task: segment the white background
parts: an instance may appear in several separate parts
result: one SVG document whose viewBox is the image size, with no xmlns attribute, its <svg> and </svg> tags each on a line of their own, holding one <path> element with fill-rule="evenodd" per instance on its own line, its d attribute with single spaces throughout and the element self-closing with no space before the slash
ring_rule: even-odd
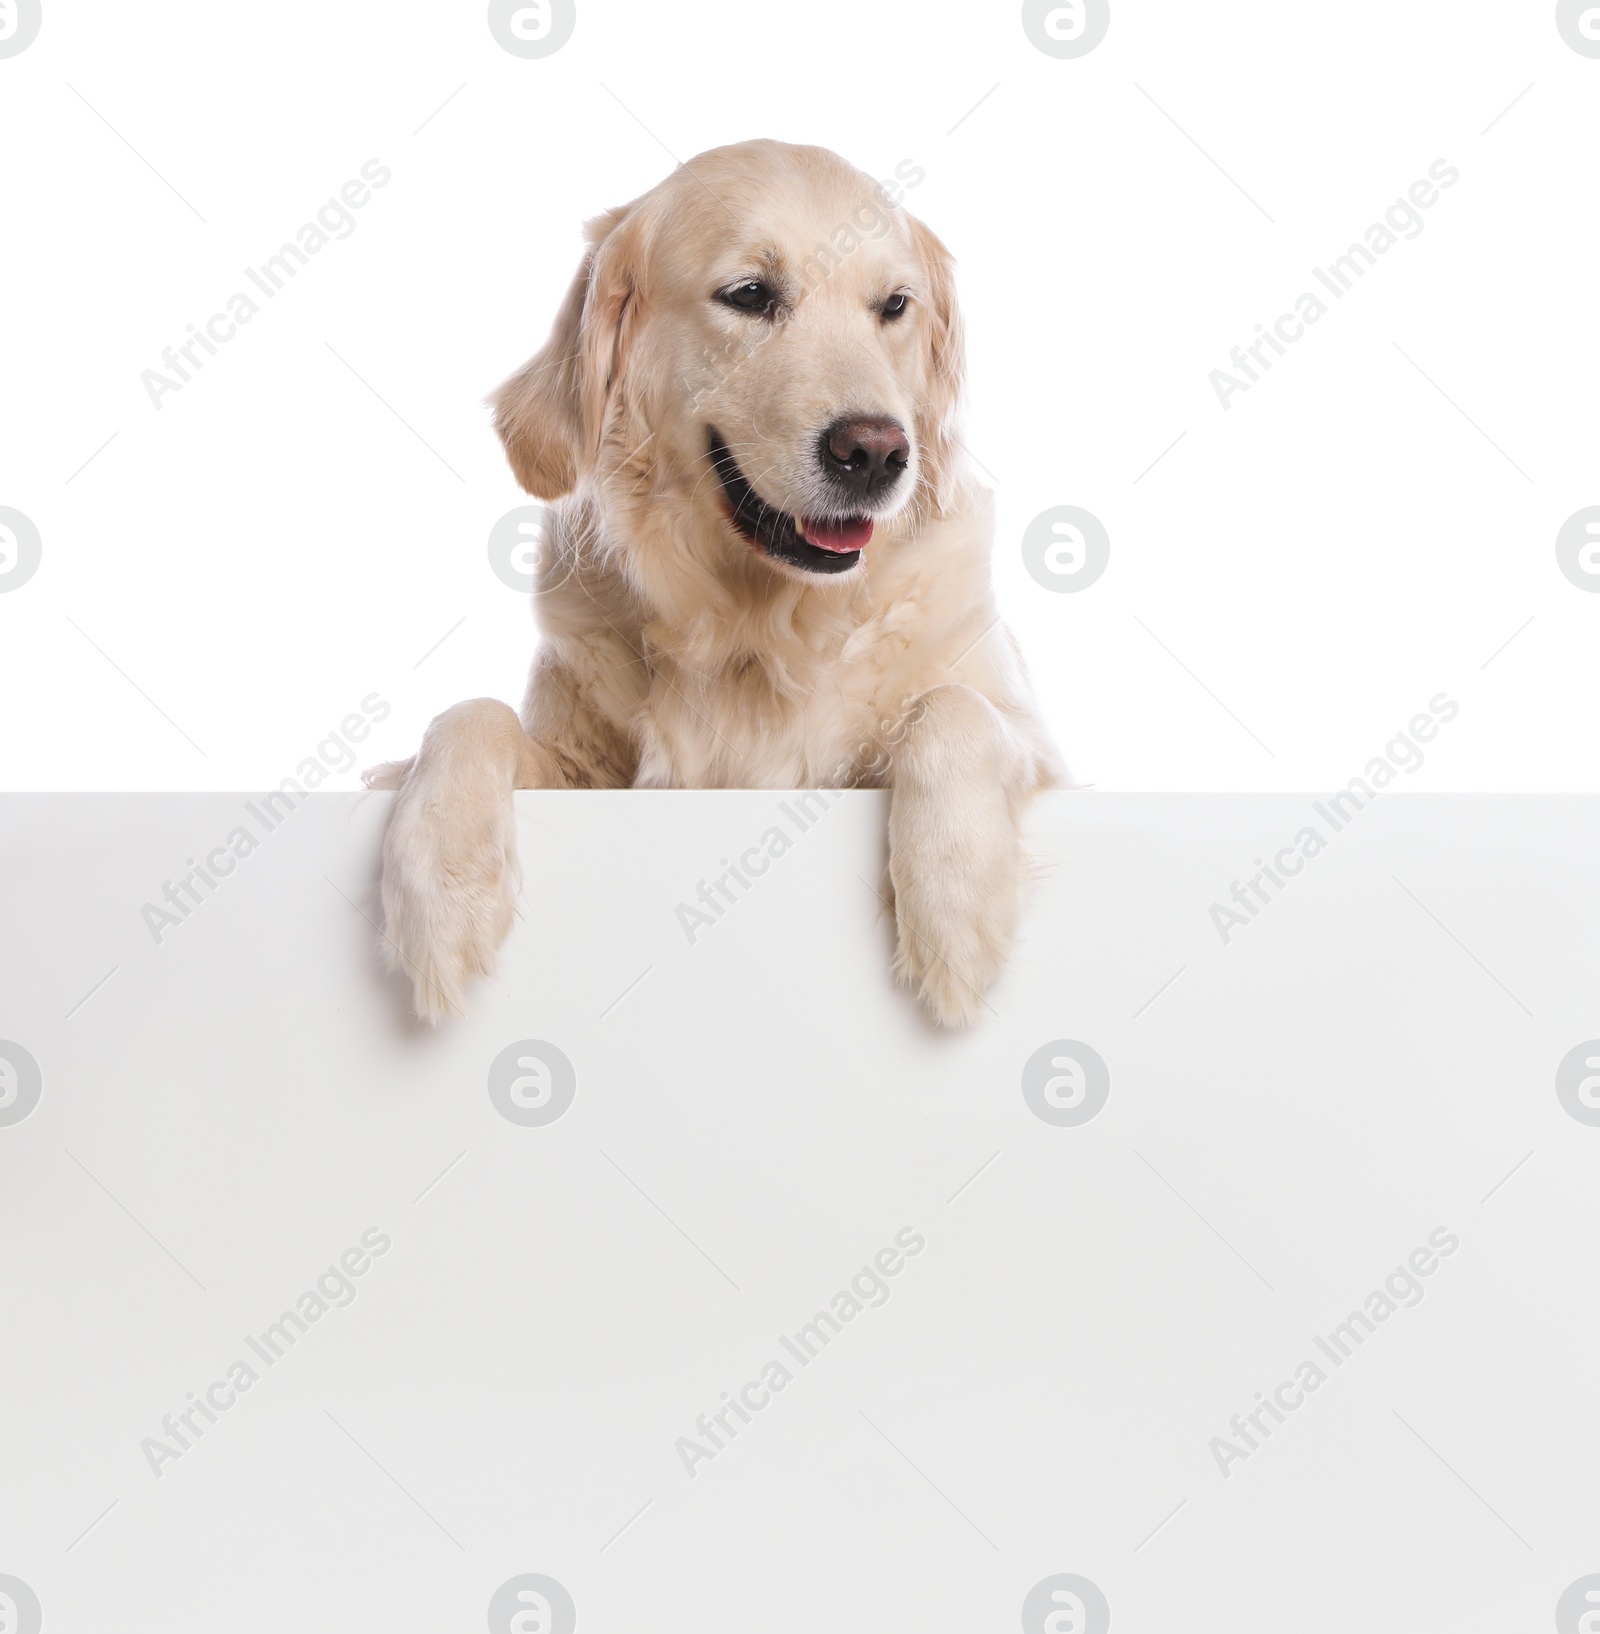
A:
<svg viewBox="0 0 1600 1634">
<path fill-rule="evenodd" d="M 0 787 L 220 789 L 276 783 L 371 691 L 395 705 L 370 758 L 410 752 L 431 715 L 465 695 L 519 698 L 533 641 L 528 605 L 489 573 L 486 534 L 519 499 L 480 399 L 540 344 L 578 256 L 580 221 L 653 185 L 678 157 L 753 134 L 831 145 L 879 177 L 909 158 L 928 172 L 909 202 L 957 252 L 973 353 L 968 444 L 999 487 L 998 590 L 1077 777 L 1108 789 L 1290 789 L 1343 784 L 1440 689 L 1460 699 L 1463 714 L 1408 789 L 1600 789 L 1594 716 L 1600 604 L 1559 575 L 1552 546 L 1561 522 L 1599 499 L 1594 308 L 1600 65 L 1564 44 L 1548 4 L 1115 4 L 1110 35 L 1089 57 L 1060 62 L 1033 48 L 1012 5 L 739 7 L 584 0 L 573 40 L 549 60 L 517 60 L 491 39 L 481 6 L 47 3 L 39 39 L 0 66 L 0 502 L 30 516 L 45 540 L 37 577 L 0 601 Z M 139 378 L 374 157 L 394 171 L 347 241 L 333 243 L 159 414 Z M 1462 180 L 1263 382 L 1224 413 L 1207 378 L 1442 157 Z M 1082 595 L 1050 595 L 1024 574 L 1018 542 L 1030 518 L 1060 503 L 1092 509 L 1111 531 L 1111 569 Z"/>
</svg>

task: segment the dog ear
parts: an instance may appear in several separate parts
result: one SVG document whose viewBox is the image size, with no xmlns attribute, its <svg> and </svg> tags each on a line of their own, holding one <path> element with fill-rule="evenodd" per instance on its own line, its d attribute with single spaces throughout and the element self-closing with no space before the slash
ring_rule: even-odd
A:
<svg viewBox="0 0 1600 1634">
<path fill-rule="evenodd" d="M 627 334 L 637 316 L 634 242 L 638 233 L 628 223 L 634 206 L 615 208 L 586 225 L 589 244 L 543 349 L 493 394 L 494 423 L 518 483 L 533 496 L 552 501 L 570 493 L 593 461 L 601 440 L 608 402 L 622 375 Z"/>
<path fill-rule="evenodd" d="M 939 238 L 915 217 L 908 217 L 914 245 L 926 271 L 928 324 L 925 395 L 918 411 L 918 438 L 923 451 L 924 469 L 936 514 L 954 497 L 948 491 L 957 466 L 956 417 L 964 386 L 966 368 L 964 330 L 956 298 L 953 256 Z"/>
</svg>

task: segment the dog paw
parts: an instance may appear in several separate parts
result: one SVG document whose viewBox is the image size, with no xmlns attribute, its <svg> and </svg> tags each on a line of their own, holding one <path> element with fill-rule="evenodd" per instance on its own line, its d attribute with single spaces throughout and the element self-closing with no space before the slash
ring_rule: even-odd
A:
<svg viewBox="0 0 1600 1634">
<path fill-rule="evenodd" d="M 984 994 L 1003 963 L 1003 959 L 955 957 L 927 945 L 902 922 L 899 927 L 899 940 L 893 968 L 897 981 L 916 998 L 931 1020 L 939 1026 L 953 1031 L 967 1028 L 979 1020 L 985 1005 Z"/>
<path fill-rule="evenodd" d="M 947 822 L 901 811 L 892 827 L 890 867 L 897 929 L 894 975 L 937 1025 L 954 1030 L 970 1026 L 987 1010 L 986 993 L 1005 966 L 1015 935 L 1024 869 L 1019 839 L 1003 806 L 955 829 Z"/>
<path fill-rule="evenodd" d="M 414 769 L 401 788 L 384 840 L 382 894 L 385 922 L 379 949 L 388 968 L 410 979 L 416 1016 L 432 1025 L 465 1014 L 467 989 L 473 977 L 492 974 L 500 947 L 514 922 L 521 875 L 516 855 L 514 806 L 506 789 L 430 788 L 434 780 Z"/>
</svg>

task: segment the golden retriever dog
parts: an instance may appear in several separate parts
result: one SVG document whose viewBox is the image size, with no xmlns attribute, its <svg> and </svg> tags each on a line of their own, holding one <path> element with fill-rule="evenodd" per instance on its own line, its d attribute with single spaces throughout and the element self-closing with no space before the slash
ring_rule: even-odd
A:
<svg viewBox="0 0 1600 1634">
<path fill-rule="evenodd" d="M 463 1011 L 469 978 L 492 969 L 520 892 L 513 796 L 515 789 L 889 787 L 889 882 L 896 928 L 895 974 L 940 1025 L 972 1022 L 1014 939 L 1027 867 L 1018 822 L 1026 800 L 1062 776 L 1015 644 L 998 622 L 989 574 L 993 499 L 968 476 L 955 424 L 965 356 L 949 252 L 877 183 L 827 150 L 754 140 L 701 154 L 642 197 L 589 223 L 587 249 L 544 347 L 494 395 L 495 424 L 519 484 L 552 507 L 546 518 L 534 603 L 542 634 L 520 718 L 499 700 L 462 702 L 432 721 L 416 757 L 368 772 L 369 786 L 397 791 L 382 853 L 386 959 L 411 977 L 417 1014 L 431 1023 Z"/>
</svg>

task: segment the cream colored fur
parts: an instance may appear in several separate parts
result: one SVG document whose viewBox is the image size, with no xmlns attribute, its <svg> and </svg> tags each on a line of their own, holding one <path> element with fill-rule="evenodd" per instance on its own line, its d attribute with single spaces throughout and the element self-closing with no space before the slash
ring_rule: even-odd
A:
<svg viewBox="0 0 1600 1634">
<path fill-rule="evenodd" d="M 891 786 L 890 875 L 897 926 L 896 975 L 942 1025 L 973 1021 L 1013 941 L 1026 871 L 1018 824 L 1027 797 L 1060 779 L 1060 764 L 1032 703 L 1022 659 L 996 614 L 989 575 L 993 501 L 965 472 L 955 425 L 964 353 L 948 252 L 871 180 L 828 151 L 757 141 L 701 154 L 640 199 L 591 222 L 587 251 L 544 349 L 495 396 L 496 422 L 518 481 L 552 507 L 535 603 L 543 635 L 520 718 L 496 700 L 460 703 L 432 723 L 414 760 L 374 769 L 368 784 L 398 791 L 384 847 L 385 954 L 411 977 L 418 1014 L 433 1023 L 464 1010 L 469 979 L 492 969 L 520 888 L 511 793 L 520 788 Z M 777 563 L 735 531 L 706 447 L 714 425 L 764 501 L 799 516 L 818 506 L 818 433 L 841 415 L 890 415 L 911 431 L 911 464 L 856 568 L 829 578 Z M 792 292 L 792 311 L 776 325 L 726 307 L 714 293 L 753 276 Z M 911 296 L 905 318 L 886 324 L 877 309 L 897 289 Z"/>
</svg>

